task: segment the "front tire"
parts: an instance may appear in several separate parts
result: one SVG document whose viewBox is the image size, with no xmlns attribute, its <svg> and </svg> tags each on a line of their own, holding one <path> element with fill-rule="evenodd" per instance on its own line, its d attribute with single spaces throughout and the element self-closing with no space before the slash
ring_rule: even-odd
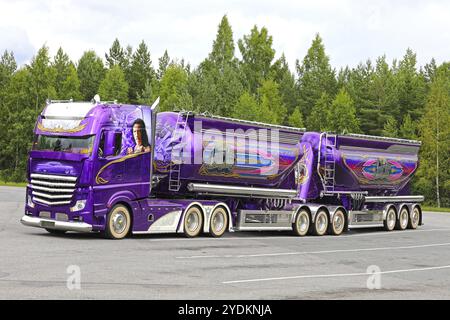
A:
<svg viewBox="0 0 450 320">
<path fill-rule="evenodd" d="M 198 236 L 202 230 L 203 226 L 203 216 L 201 211 L 198 207 L 192 206 L 194 207 L 189 208 L 187 212 L 185 213 L 184 222 L 184 233 L 186 237 L 191 238 Z"/>
<path fill-rule="evenodd" d="M 123 205 L 119 204 L 114 206 L 108 214 L 106 223 L 105 236 L 110 239 L 121 239 L 125 238 L 128 234 L 130 230 L 131 226 L 131 216 L 128 208 Z"/>
<path fill-rule="evenodd" d="M 324 210 L 322 209 L 317 212 L 315 219 L 313 230 L 313 234 L 317 236 L 321 236 L 325 235 L 328 229 L 329 220 L 328 217 L 328 213 Z"/>
<path fill-rule="evenodd" d="M 304 209 L 303 209 L 298 212 L 298 213 L 293 224 L 293 230 L 295 234 L 296 235 L 302 237 L 307 235 L 310 227 L 310 217 L 308 211 Z"/>
</svg>

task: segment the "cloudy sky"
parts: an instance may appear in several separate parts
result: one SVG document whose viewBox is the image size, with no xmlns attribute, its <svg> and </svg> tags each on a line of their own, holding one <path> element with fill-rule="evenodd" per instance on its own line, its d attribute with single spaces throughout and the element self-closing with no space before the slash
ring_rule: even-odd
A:
<svg viewBox="0 0 450 320">
<path fill-rule="evenodd" d="M 303 1 L 267 0 L 187 0 L 183 1 L 93 0 L 0 0 L 0 51 L 13 50 L 19 63 L 26 63 L 44 43 L 48 46 L 53 55 L 61 45 L 74 61 L 78 59 L 86 49 L 94 49 L 102 58 L 116 37 L 125 45 L 136 47 L 141 40 L 145 40 L 150 48 L 154 65 L 166 48 L 171 57 L 184 58 L 195 67 L 210 51 L 221 17 L 226 13 L 233 29 L 235 41 L 249 32 L 253 25 L 266 26 L 273 38 L 277 57 L 285 53 L 292 70 L 296 59 L 303 58 L 315 34 L 320 32 L 333 66 L 337 68 L 347 65 L 356 66 L 359 62 L 385 54 L 389 60 L 401 57 L 409 46 L 417 53 L 419 65 L 424 65 L 433 57 L 439 62 L 450 61 L 450 0 L 380 0 L 376 1 L 324 0 Z"/>
</svg>

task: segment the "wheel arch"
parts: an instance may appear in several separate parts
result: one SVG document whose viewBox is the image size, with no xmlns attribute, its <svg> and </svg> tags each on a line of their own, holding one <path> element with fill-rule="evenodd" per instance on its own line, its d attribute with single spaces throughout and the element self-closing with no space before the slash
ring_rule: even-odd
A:
<svg viewBox="0 0 450 320">
<path fill-rule="evenodd" d="M 183 233 L 184 231 L 184 223 L 185 215 L 188 210 L 193 207 L 198 207 L 202 215 L 203 219 L 203 223 L 205 223 L 205 211 L 206 213 L 204 206 L 199 202 L 195 201 L 193 202 L 192 202 L 184 209 L 179 222 L 177 230 L 177 233 Z M 204 224 L 202 229 L 203 231 L 204 229 Z"/>
</svg>

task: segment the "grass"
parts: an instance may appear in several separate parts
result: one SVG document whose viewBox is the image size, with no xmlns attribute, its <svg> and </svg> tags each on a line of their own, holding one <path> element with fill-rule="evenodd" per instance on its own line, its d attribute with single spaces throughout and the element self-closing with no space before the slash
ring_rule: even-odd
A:
<svg viewBox="0 0 450 320">
<path fill-rule="evenodd" d="M 422 209 L 424 211 L 442 212 L 446 212 L 450 213 L 450 208 L 440 207 L 442 208 L 435 207 L 423 206 Z"/>
<path fill-rule="evenodd" d="M 0 186 L 4 186 L 19 187 L 26 187 L 27 185 L 27 183 L 25 182 L 21 182 L 17 183 L 13 182 L 8 182 L 0 181 Z"/>
</svg>

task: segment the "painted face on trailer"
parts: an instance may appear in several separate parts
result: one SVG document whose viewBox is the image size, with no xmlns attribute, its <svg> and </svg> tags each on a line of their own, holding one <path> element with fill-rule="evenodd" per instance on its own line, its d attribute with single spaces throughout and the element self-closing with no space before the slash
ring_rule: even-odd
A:
<svg viewBox="0 0 450 320">
<path fill-rule="evenodd" d="M 142 145 L 142 128 L 140 124 L 135 124 L 133 127 L 133 136 L 135 141 L 137 145 Z"/>
</svg>

